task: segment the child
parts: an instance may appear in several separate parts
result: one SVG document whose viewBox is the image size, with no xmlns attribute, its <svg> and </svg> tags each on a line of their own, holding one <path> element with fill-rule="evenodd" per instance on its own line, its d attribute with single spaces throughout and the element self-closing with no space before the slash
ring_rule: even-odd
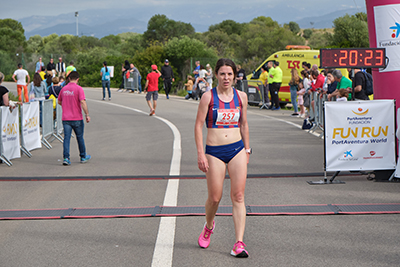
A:
<svg viewBox="0 0 400 267">
<path fill-rule="evenodd" d="M 192 93 L 193 85 L 193 77 L 190 75 L 187 76 L 188 82 L 185 84 L 186 88 L 186 89 L 188 93 L 185 97 L 186 101 L 187 100 L 191 98 L 194 99 L 194 97 Z"/>
<path fill-rule="evenodd" d="M 348 96 L 349 94 L 347 90 L 348 89 L 346 89 L 343 88 L 339 90 L 339 95 L 337 99 L 335 100 L 338 101 L 347 101 Z"/>
<path fill-rule="evenodd" d="M 304 118 L 305 116 L 305 110 L 303 96 L 306 91 L 302 82 L 301 81 L 298 85 L 299 91 L 297 91 L 298 99 L 298 104 L 300 108 L 300 114 L 299 114 L 301 118 Z"/>
</svg>

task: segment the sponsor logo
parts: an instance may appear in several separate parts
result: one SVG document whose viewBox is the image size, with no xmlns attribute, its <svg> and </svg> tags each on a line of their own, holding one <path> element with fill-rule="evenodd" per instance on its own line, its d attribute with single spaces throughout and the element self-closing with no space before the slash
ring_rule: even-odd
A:
<svg viewBox="0 0 400 267">
<path fill-rule="evenodd" d="M 383 156 L 379 156 L 375 154 L 377 153 L 374 151 L 370 151 L 369 154 L 370 155 L 362 158 L 365 159 L 383 159 Z"/>
<path fill-rule="evenodd" d="M 395 21 L 395 25 L 390 27 L 390 29 L 392 29 L 393 30 L 391 36 L 393 38 L 398 38 L 398 37 L 400 33 L 400 24 L 396 22 Z"/>
<path fill-rule="evenodd" d="M 362 116 L 367 114 L 369 110 L 370 109 L 364 110 L 362 108 L 358 108 L 358 110 L 356 111 L 352 110 L 352 111 L 355 115 Z"/>
<path fill-rule="evenodd" d="M 345 152 L 344 150 L 343 156 L 342 158 L 338 158 L 339 161 L 358 161 L 359 158 L 353 157 L 352 150 L 346 150 Z"/>
<path fill-rule="evenodd" d="M 353 157 L 352 152 L 351 154 L 352 150 L 348 150 L 350 151 L 345 151 L 344 154 L 344 158 L 351 157 Z"/>
</svg>

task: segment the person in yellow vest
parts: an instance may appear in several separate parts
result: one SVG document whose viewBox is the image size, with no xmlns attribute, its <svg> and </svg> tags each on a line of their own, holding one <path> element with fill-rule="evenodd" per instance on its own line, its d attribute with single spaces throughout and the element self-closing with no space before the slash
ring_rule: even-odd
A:
<svg viewBox="0 0 400 267">
<path fill-rule="evenodd" d="M 272 103 L 271 108 L 271 110 L 278 110 L 280 109 L 279 100 L 279 96 L 278 96 L 280 88 L 282 82 L 283 74 L 281 69 L 279 66 L 279 62 L 275 61 L 273 64 L 273 68 L 270 69 L 269 76 L 270 80 L 269 82 L 270 86 L 269 91 L 270 89 Z M 272 62 L 269 62 L 270 65 L 272 65 Z"/>
</svg>

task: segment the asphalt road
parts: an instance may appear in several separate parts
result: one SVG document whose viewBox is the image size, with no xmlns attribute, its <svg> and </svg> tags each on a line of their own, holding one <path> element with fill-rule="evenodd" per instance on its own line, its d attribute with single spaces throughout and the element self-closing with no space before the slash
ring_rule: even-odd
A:
<svg viewBox="0 0 400 267">
<path fill-rule="evenodd" d="M 13 166 L 0 165 L 0 177 L 14 177 L 16 181 L 0 181 L 0 210 L 83 208 L 106 208 L 159 206 L 166 202 L 169 181 L 165 179 L 123 180 L 71 180 L 77 177 L 141 177 L 170 176 L 172 157 L 177 152 L 180 156 L 178 172 L 180 177 L 205 176 L 197 167 L 197 158 L 193 134 L 197 103 L 173 96 L 168 100 L 161 94 L 155 117 L 148 116 L 149 111 L 143 95 L 112 92 L 112 101 L 101 101 L 102 96 L 100 88 L 84 88 L 92 121 L 84 126 L 87 152 L 92 155 L 92 161 L 80 165 L 76 140 L 71 140 L 71 166 L 62 166 L 62 143 L 53 140 L 51 150 L 43 148 L 32 151 L 33 157 L 29 158 L 24 155 L 19 159 L 12 160 Z M 369 266 L 399 266 L 399 245 L 400 233 L 397 229 L 400 218 L 398 214 L 380 215 L 282 216 L 248 216 L 244 241 L 250 254 L 249 259 L 236 259 L 229 255 L 234 242 L 233 222 L 231 216 L 218 216 L 210 247 L 206 250 L 198 248 L 197 239 L 204 223 L 204 216 L 175 217 L 173 245 L 166 247 L 172 254 L 172 262 L 163 261 L 159 266 Z M 272 178 L 250 178 L 246 183 L 246 205 L 350 204 L 373 203 L 399 203 L 400 183 L 380 183 L 368 181 L 365 176 L 349 175 L 338 177 L 347 184 L 337 185 L 309 186 L 305 181 L 322 179 L 324 177 L 308 177 L 309 173 L 323 172 L 323 141 L 314 135 L 300 129 L 301 119 L 289 117 L 290 111 L 269 111 L 250 106 L 248 114 L 250 133 L 250 143 L 253 149 L 248 169 L 249 177 L 276 177 Z M 151 266 L 163 218 L 155 217 L 136 218 L 39 220 L 0 220 L 0 266 Z M 207 196 L 205 179 L 180 179 L 176 194 L 176 206 L 203 206 Z M 226 180 L 221 205 L 230 205 L 229 180 Z M 55 181 L 17 181 L 26 178 L 54 178 Z M 4 83 L 11 91 L 15 90 L 15 84 Z M 57 181 L 57 177 L 72 178 Z"/>
</svg>

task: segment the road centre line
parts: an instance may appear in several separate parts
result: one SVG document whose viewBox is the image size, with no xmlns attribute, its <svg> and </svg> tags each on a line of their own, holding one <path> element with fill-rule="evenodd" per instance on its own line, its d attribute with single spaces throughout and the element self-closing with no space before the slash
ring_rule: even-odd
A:
<svg viewBox="0 0 400 267">
<path fill-rule="evenodd" d="M 160 220 L 159 228 L 153 254 L 152 263 L 151 267 L 168 267 L 172 266 L 173 253 L 175 236 L 176 222 L 176 217 L 162 217 Z M 156 115 L 153 117 L 163 122 L 169 126 L 172 131 L 174 136 L 173 147 L 173 153 L 171 161 L 169 176 L 180 176 L 181 150 L 181 135 L 176 126 L 169 121 Z M 179 185 L 179 179 L 169 179 L 167 185 L 163 206 L 177 206 L 177 201 Z M 130 110 L 147 115 L 149 114 L 140 110 L 113 103 L 96 100 L 89 100 Z"/>
</svg>

